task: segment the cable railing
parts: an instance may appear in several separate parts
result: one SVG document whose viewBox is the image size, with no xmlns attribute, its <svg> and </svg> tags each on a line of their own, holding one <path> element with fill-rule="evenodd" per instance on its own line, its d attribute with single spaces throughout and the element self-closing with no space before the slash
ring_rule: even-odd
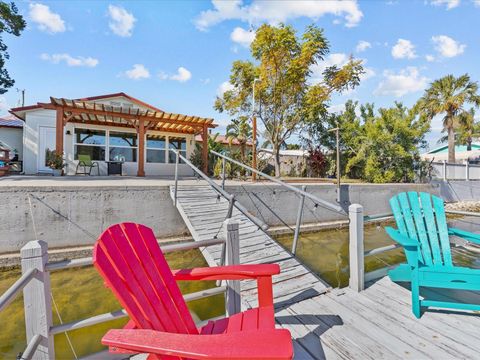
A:
<svg viewBox="0 0 480 360">
<path fill-rule="evenodd" d="M 94 263 L 92 257 L 52 262 L 48 262 L 48 247 L 46 242 L 39 240 L 28 242 L 21 250 L 21 260 L 22 274 L 18 280 L 8 288 L 6 292 L 0 296 L 0 312 L 6 308 L 23 290 L 27 345 L 19 359 L 26 360 L 39 357 L 54 359 L 54 335 L 67 332 L 126 317 L 129 315 L 122 309 L 94 316 L 57 325 L 53 325 L 52 314 L 52 299 L 50 284 L 50 273 L 53 271 L 90 266 Z M 168 253 L 189 250 L 221 244 L 226 246 L 224 262 L 230 265 L 239 264 L 238 225 L 234 231 L 238 234 L 230 234 L 232 227 L 225 227 L 225 233 L 222 238 L 173 244 L 161 246 L 162 253 Z M 238 280 L 228 280 L 224 285 L 195 292 L 184 295 L 184 300 L 188 302 L 222 294 L 226 295 L 226 312 L 231 314 L 240 311 L 240 296 Z M 82 359 L 101 359 L 108 355 L 108 349 L 100 352 L 83 357 Z M 119 355 L 119 359 L 125 356 Z"/>
<path fill-rule="evenodd" d="M 223 154 L 213 151 L 209 151 L 214 155 L 222 159 L 222 181 L 221 188 L 225 189 L 226 169 L 226 160 L 240 167 L 281 186 L 297 194 L 300 198 L 299 205 L 297 211 L 296 223 L 294 233 L 291 252 L 294 256 L 297 250 L 301 225 L 305 203 L 305 199 L 310 199 L 313 203 L 315 208 L 319 205 L 327 209 L 345 216 L 347 216 L 347 214 L 340 205 L 324 200 L 306 191 L 306 187 L 304 184 L 301 189 L 285 182 L 277 178 L 264 173 Z"/>
</svg>

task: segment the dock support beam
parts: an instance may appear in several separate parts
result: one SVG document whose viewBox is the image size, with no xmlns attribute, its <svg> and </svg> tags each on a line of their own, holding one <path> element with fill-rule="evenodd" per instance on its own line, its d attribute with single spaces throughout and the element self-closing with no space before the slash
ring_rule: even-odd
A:
<svg viewBox="0 0 480 360">
<path fill-rule="evenodd" d="M 292 247 L 292 254 L 295 255 L 296 253 L 297 248 L 300 229 L 303 213 L 304 204 L 305 200 L 305 195 L 302 194 L 300 198 L 300 202 L 297 215 L 296 224 L 294 235 L 294 237 Z M 306 187 L 304 184 L 302 187 L 302 191 L 304 192 L 306 191 Z"/>
<path fill-rule="evenodd" d="M 55 358 L 54 347 L 54 337 L 50 333 L 50 329 L 53 325 L 52 314 L 51 293 L 50 278 L 49 273 L 46 269 L 46 265 L 48 261 L 48 246 L 46 242 L 41 240 L 37 240 L 28 242 L 21 250 L 21 260 L 22 274 L 34 268 L 38 270 L 35 276 L 23 290 L 25 319 L 26 327 L 26 340 L 29 345 L 36 335 L 42 336 L 32 358 L 36 360 L 43 359 L 47 360 Z"/>
<path fill-rule="evenodd" d="M 223 224 L 223 229 L 226 243 L 225 254 L 225 265 L 236 265 L 240 264 L 239 228 L 239 224 L 237 220 L 230 219 L 226 219 Z M 226 315 L 231 316 L 237 313 L 241 312 L 240 280 L 227 280 L 226 303 Z"/>
<path fill-rule="evenodd" d="M 349 287 L 355 291 L 359 292 L 364 289 L 364 221 L 363 206 L 356 204 L 349 205 L 349 260 L 350 270 Z"/>
</svg>

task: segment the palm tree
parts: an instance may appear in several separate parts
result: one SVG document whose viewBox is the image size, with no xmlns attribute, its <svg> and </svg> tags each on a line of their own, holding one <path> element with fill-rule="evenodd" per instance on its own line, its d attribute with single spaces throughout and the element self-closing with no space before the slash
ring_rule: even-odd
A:
<svg viewBox="0 0 480 360">
<path fill-rule="evenodd" d="M 467 111 L 464 111 L 457 116 L 454 120 L 455 140 L 456 145 L 467 145 L 467 151 L 471 151 L 471 145 L 474 138 L 480 137 L 480 123 L 475 121 L 475 110 L 476 109 L 472 108 Z M 446 135 L 441 137 L 438 141 L 438 143 L 443 143 L 448 141 L 448 136 Z M 441 132 L 445 132 L 445 128 L 444 130 Z"/>
<path fill-rule="evenodd" d="M 247 117 L 242 116 L 232 120 L 230 124 L 226 128 L 226 136 L 231 146 L 233 141 L 237 140 L 240 146 L 242 162 L 245 162 L 246 145 L 248 141 L 252 135 L 252 129 L 248 121 Z"/>
<path fill-rule="evenodd" d="M 443 126 L 447 133 L 448 143 L 448 162 L 455 163 L 455 127 L 456 119 L 459 119 L 459 115 L 465 112 L 464 107 L 464 103 L 470 103 L 478 107 L 480 106 L 480 96 L 477 94 L 478 90 L 478 83 L 471 81 L 468 73 L 457 78 L 452 75 L 448 75 L 431 83 L 429 87 L 417 104 L 420 111 L 431 120 L 435 115 L 444 114 L 443 121 Z"/>
</svg>

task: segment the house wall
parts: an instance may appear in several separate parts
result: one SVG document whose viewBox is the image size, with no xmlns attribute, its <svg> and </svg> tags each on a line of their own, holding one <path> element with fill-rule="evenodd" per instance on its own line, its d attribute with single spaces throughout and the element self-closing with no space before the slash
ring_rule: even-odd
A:
<svg viewBox="0 0 480 360">
<path fill-rule="evenodd" d="M 40 110 L 30 111 L 26 113 L 24 130 L 23 135 L 23 151 L 24 159 L 23 168 L 25 174 L 38 174 L 38 159 L 40 148 L 39 130 L 41 126 L 56 128 L 56 114 L 54 110 Z M 64 150 L 66 162 L 66 166 L 65 171 L 67 175 L 75 175 L 76 168 L 78 161 L 74 160 L 74 140 L 75 128 L 105 129 L 127 132 L 135 132 L 135 130 L 118 127 L 109 127 L 69 123 L 65 126 L 64 133 Z M 147 176 L 170 176 L 174 174 L 175 164 L 145 163 L 145 172 Z M 194 135 L 149 131 L 148 134 L 159 134 L 169 136 L 181 136 L 186 138 L 187 148 L 187 158 L 189 158 L 194 149 Z M 124 175 L 135 176 L 137 173 L 138 162 L 125 162 L 123 166 Z M 189 176 L 193 175 L 193 171 L 185 164 L 179 164 L 179 174 L 182 176 Z M 100 175 L 107 175 L 107 163 L 103 161 L 99 161 Z M 124 99 L 119 99 L 124 104 L 126 103 Z M 96 175 L 96 169 L 91 174 Z M 110 100 L 103 103 L 110 104 Z M 69 135 L 66 134 L 70 131 Z"/>
<path fill-rule="evenodd" d="M 0 141 L 11 149 L 17 152 L 20 160 L 22 160 L 23 150 L 23 129 L 14 127 L 0 127 Z M 13 157 L 14 153 L 10 152 L 10 157 Z"/>
</svg>

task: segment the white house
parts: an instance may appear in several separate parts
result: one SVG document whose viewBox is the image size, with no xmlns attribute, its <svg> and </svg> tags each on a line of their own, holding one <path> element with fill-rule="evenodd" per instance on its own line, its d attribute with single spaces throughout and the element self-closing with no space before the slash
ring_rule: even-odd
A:
<svg viewBox="0 0 480 360">
<path fill-rule="evenodd" d="M 10 149 L 10 158 L 12 159 L 16 155 L 18 155 L 18 160 L 22 161 L 23 147 L 23 121 L 20 120 L 11 115 L 6 117 L 0 118 L 0 147 L 4 147 Z"/>
<path fill-rule="evenodd" d="M 15 108 L 9 111 L 24 122 L 23 133 L 23 168 L 25 174 L 35 174 L 52 171 L 46 166 L 45 159 L 47 149 L 63 153 L 66 164 L 65 175 L 75 175 L 79 156 L 86 157 L 98 163 L 101 175 L 106 175 L 108 162 L 117 161 L 122 162 L 123 175 L 173 175 L 175 165 L 175 154 L 169 149 L 175 149 L 188 158 L 194 149 L 196 133 L 207 134 L 209 128 L 216 127 L 213 119 L 169 113 L 139 100 L 124 93 L 111 94 L 77 99 L 50 98 L 50 102 Z M 180 174 L 191 174 L 191 169 L 185 164 L 179 164 Z M 208 155 L 204 150 L 204 158 Z M 95 169 L 92 174 L 97 174 Z"/>
</svg>

